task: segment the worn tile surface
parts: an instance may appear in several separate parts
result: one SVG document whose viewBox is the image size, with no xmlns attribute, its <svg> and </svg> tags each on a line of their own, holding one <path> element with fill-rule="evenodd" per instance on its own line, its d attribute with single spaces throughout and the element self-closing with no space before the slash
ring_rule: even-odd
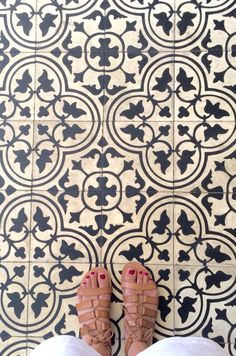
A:
<svg viewBox="0 0 236 356">
<path fill-rule="evenodd" d="M 102 262 L 111 273 L 114 288 L 113 292 L 111 317 L 115 334 L 113 342 L 114 355 L 123 355 L 124 345 L 122 299 L 119 281 L 123 266 L 127 261 L 136 260 L 146 265 L 152 272 L 158 287 L 160 299 L 155 335 L 156 340 L 175 335 L 194 335 L 207 337 L 214 340 L 227 350 L 231 356 L 236 355 L 236 277 L 235 273 L 236 221 L 236 117 L 235 112 L 236 90 L 236 0 L 172 0 L 168 1 L 124 0 L 0 0 L 0 355 L 25 356 L 43 339 L 62 334 L 78 335 L 77 320 L 75 309 L 76 292 L 84 272 Z"/>
</svg>

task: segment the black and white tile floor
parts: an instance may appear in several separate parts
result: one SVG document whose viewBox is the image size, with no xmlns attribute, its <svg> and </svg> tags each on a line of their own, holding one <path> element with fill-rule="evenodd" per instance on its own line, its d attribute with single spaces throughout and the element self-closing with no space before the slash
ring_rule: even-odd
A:
<svg viewBox="0 0 236 356">
<path fill-rule="evenodd" d="M 111 273 L 114 287 L 112 318 L 116 335 L 113 341 L 114 355 L 123 355 L 123 339 L 121 295 L 119 280 L 123 264 L 133 259 L 143 263 L 151 270 L 159 287 L 160 303 L 155 336 L 157 340 L 174 335 L 199 335 L 215 340 L 232 355 L 236 355 L 236 270 L 235 266 L 236 226 L 236 119 L 235 110 L 236 88 L 236 0 L 0 0 L 0 335 L 1 355 L 26 356 L 42 340 L 58 334 L 78 334 L 75 309 L 76 291 L 83 273 L 99 263 L 105 264 Z"/>
</svg>

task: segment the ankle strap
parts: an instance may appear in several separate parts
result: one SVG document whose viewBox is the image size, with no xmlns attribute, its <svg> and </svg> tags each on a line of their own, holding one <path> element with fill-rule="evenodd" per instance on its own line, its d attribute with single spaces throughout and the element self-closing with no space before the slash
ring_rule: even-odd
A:
<svg viewBox="0 0 236 356">
<path fill-rule="evenodd" d="M 111 346 L 110 341 L 114 334 L 113 330 L 111 328 L 107 328 L 109 329 L 99 331 L 95 329 L 92 329 L 89 324 L 87 324 L 83 326 L 83 334 L 89 336 L 88 344 L 91 346 L 100 344 L 109 349 L 110 353 L 111 351 Z"/>
</svg>

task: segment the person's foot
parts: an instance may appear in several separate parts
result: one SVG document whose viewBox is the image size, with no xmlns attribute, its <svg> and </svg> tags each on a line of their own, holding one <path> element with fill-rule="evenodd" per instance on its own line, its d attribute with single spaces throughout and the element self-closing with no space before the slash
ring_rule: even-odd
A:
<svg viewBox="0 0 236 356">
<path fill-rule="evenodd" d="M 112 289 L 110 276 L 105 269 L 96 267 L 87 273 L 84 277 L 78 290 L 78 303 L 76 306 L 79 318 L 80 326 L 80 334 L 84 341 L 102 355 L 107 356 L 111 356 L 111 339 L 113 335 L 113 332 L 111 328 L 110 317 L 110 302 Z"/>
<path fill-rule="evenodd" d="M 122 274 L 122 290 L 124 298 L 125 312 L 125 349 L 126 355 L 133 356 L 142 351 L 152 344 L 154 328 L 155 328 L 155 322 L 157 315 L 157 288 L 149 272 L 139 263 L 131 262 L 126 265 Z"/>
</svg>

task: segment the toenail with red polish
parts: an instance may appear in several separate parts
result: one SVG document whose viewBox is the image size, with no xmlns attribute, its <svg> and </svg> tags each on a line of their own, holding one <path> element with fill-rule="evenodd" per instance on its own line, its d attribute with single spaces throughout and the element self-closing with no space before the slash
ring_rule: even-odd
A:
<svg viewBox="0 0 236 356">
<path fill-rule="evenodd" d="M 149 274 L 147 272 L 143 272 L 145 273 L 143 274 L 147 276 Z"/>
<path fill-rule="evenodd" d="M 86 275 L 86 279 L 89 279 L 90 278 L 89 274 L 87 277 Z"/>
<path fill-rule="evenodd" d="M 139 271 L 139 274 L 143 274 L 143 272 L 141 271 Z"/>
<path fill-rule="evenodd" d="M 91 275 L 94 275 L 95 273 L 96 272 L 91 272 Z"/>
<path fill-rule="evenodd" d="M 104 280 L 106 276 L 104 275 L 106 274 L 100 274 L 100 278 L 103 280 Z"/>
<path fill-rule="evenodd" d="M 86 282 L 83 282 L 84 285 L 86 285 Z"/>
<path fill-rule="evenodd" d="M 134 275 L 135 271 L 136 270 L 131 269 L 130 268 L 128 272 L 130 275 Z"/>
</svg>

